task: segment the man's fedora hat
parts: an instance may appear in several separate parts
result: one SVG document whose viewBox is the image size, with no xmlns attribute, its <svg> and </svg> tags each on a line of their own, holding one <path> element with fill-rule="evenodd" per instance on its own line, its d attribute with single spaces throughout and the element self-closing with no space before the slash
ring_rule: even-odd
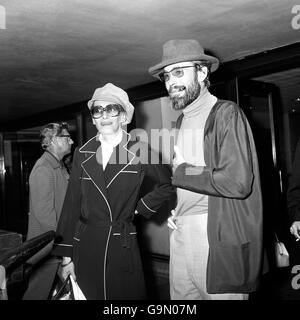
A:
<svg viewBox="0 0 300 320">
<path fill-rule="evenodd" d="M 199 42 L 193 39 L 176 39 L 174 40 L 170 40 L 165 43 L 163 47 L 163 54 L 162 61 L 148 70 L 151 75 L 156 76 L 163 70 L 163 68 L 169 65 L 181 62 L 190 61 L 199 61 L 203 60 L 211 62 L 211 73 L 218 69 L 219 64 L 219 60 L 212 56 L 205 54 L 203 47 L 199 43 Z"/>
<path fill-rule="evenodd" d="M 119 104 L 123 107 L 126 113 L 126 122 L 123 124 L 128 124 L 131 122 L 133 115 L 134 111 L 134 107 L 130 102 L 128 96 L 128 94 L 122 89 L 116 86 L 111 83 L 108 83 L 102 87 L 96 89 L 91 99 L 89 100 L 87 104 L 90 110 L 95 100 L 96 101 L 101 101 L 110 102 L 114 103 Z"/>
</svg>

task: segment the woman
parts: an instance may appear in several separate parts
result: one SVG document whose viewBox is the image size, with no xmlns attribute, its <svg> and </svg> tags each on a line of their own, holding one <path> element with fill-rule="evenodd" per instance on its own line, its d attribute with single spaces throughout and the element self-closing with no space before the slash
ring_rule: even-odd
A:
<svg viewBox="0 0 300 320">
<path fill-rule="evenodd" d="M 133 219 L 136 213 L 149 217 L 167 200 L 173 191 L 171 184 L 170 171 L 168 167 L 160 164 L 149 164 L 147 160 L 148 154 L 143 154 L 142 150 L 148 150 L 140 143 L 130 142 L 131 136 L 122 129 L 122 125 L 130 123 L 135 108 L 129 101 L 127 93 L 120 88 L 108 83 L 103 87 L 96 89 L 92 98 L 88 103 L 93 122 L 98 131 L 98 135 L 85 143 L 80 149 L 75 151 L 70 181 L 57 231 L 58 236 L 54 253 L 63 257 L 62 268 L 61 272 L 64 278 L 70 273 L 74 276 L 87 299 L 142 299 L 146 298 L 143 272 Z M 156 187 L 150 192 L 140 199 L 140 191 L 145 175 L 157 182 Z M 139 150 L 139 154 L 132 150 Z"/>
</svg>

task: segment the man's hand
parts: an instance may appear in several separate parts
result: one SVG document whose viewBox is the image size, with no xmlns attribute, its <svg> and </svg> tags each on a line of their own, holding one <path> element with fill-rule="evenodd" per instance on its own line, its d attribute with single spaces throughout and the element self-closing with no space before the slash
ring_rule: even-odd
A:
<svg viewBox="0 0 300 320">
<path fill-rule="evenodd" d="M 171 210 L 171 216 L 169 217 L 167 221 L 168 221 L 167 224 L 169 228 L 175 230 L 177 229 L 176 222 L 175 210 Z"/>
<path fill-rule="evenodd" d="M 65 281 L 70 273 L 73 277 L 76 282 L 76 278 L 74 264 L 69 257 L 69 259 L 66 263 L 64 259 L 66 258 L 64 256 L 63 261 L 58 270 L 58 274 L 62 281 Z"/>
<path fill-rule="evenodd" d="M 179 165 L 186 162 L 179 149 L 177 145 L 174 145 L 174 157 L 172 163 L 172 167 L 173 173 Z"/>
</svg>

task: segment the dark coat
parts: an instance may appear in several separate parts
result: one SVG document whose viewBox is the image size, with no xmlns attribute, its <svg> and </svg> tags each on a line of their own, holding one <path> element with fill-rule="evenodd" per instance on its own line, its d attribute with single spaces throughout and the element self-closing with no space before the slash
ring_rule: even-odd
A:
<svg viewBox="0 0 300 320">
<path fill-rule="evenodd" d="M 207 228 L 209 247 L 209 254 L 207 268 L 207 293 L 246 293 L 256 290 L 260 273 L 262 256 L 262 203 L 258 163 L 255 146 L 250 127 L 244 114 L 238 106 L 230 101 L 218 100 L 212 109 L 205 124 L 204 135 L 204 155 L 206 166 L 202 167 L 192 166 L 186 163 L 181 164 L 175 171 L 173 179 L 173 185 L 188 190 L 208 195 L 208 217 Z M 182 115 L 178 122 L 179 128 L 182 120 Z"/>
<path fill-rule="evenodd" d="M 78 150 L 75 151 L 71 174 L 70 181 L 57 231 L 57 238 L 54 253 L 58 255 L 72 257 L 75 267 L 75 273 L 80 287 L 88 299 L 145 299 L 144 277 L 136 235 L 136 228 L 132 222 L 135 210 L 140 214 L 149 218 L 174 191 L 171 182 L 171 172 L 169 167 L 160 164 L 150 165 L 145 157 L 145 149 L 148 157 L 147 147 L 139 143 L 134 144 L 129 141 L 130 136 L 123 130 L 123 140 L 115 149 L 104 172 L 96 159 L 96 151 L 101 143 L 94 137 Z M 143 181 L 146 176 L 156 182 L 156 187 L 142 198 L 140 198 L 140 191 Z M 140 151 L 140 155 L 136 154 Z"/>
</svg>

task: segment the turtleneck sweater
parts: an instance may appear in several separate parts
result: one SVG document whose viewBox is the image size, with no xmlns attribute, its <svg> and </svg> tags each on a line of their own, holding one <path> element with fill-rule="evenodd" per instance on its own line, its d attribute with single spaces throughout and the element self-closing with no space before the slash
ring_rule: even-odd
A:
<svg viewBox="0 0 300 320">
<path fill-rule="evenodd" d="M 197 166 L 205 166 L 203 145 L 204 141 L 204 129 L 206 121 L 211 110 L 217 101 L 217 97 L 213 96 L 205 87 L 198 98 L 189 105 L 183 110 L 183 120 L 178 134 L 177 145 L 183 157 L 187 163 Z M 179 188 L 177 188 L 177 201 L 176 212 L 177 216 L 201 214 L 208 212 L 208 196 L 202 194 Z"/>
</svg>

